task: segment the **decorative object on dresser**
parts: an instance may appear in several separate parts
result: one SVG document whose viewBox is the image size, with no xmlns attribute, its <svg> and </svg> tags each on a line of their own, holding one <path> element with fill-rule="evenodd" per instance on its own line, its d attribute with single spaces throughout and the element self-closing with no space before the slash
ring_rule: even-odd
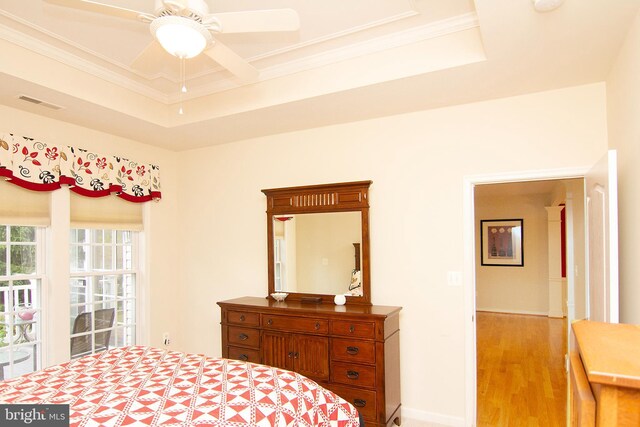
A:
<svg viewBox="0 0 640 427">
<path fill-rule="evenodd" d="M 637 353 L 640 348 L 640 325 L 603 323 L 583 320 L 572 324 L 573 349 L 570 358 L 571 365 L 570 374 L 570 404 L 571 426 L 588 427 L 627 427 L 640 425 L 640 360 Z"/>
<path fill-rule="evenodd" d="M 371 305 L 306 304 L 298 301 L 279 303 L 271 299 L 255 297 L 245 297 L 218 303 L 222 312 L 222 357 L 269 365 L 294 371 L 312 379 L 354 405 L 362 415 L 367 427 L 400 425 L 401 419 L 399 349 L 399 313 L 402 308 Z"/>
</svg>

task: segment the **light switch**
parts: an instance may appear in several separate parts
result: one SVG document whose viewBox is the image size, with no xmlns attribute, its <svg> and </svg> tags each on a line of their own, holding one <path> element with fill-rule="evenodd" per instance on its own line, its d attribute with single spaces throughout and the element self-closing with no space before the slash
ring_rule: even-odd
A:
<svg viewBox="0 0 640 427">
<path fill-rule="evenodd" d="M 458 271 L 449 271 L 447 274 L 447 282 L 449 286 L 461 286 L 462 282 L 462 273 Z"/>
</svg>

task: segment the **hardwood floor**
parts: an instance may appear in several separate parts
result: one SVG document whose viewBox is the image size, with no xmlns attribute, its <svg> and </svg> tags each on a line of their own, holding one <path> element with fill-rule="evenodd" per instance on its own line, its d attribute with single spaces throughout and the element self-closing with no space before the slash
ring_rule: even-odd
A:
<svg viewBox="0 0 640 427">
<path fill-rule="evenodd" d="M 566 426 L 567 377 L 564 368 L 564 355 L 566 351 L 566 319 L 553 319 L 541 316 L 518 315 L 482 312 L 477 312 L 477 426 L 484 426 L 546 426 Z"/>
</svg>

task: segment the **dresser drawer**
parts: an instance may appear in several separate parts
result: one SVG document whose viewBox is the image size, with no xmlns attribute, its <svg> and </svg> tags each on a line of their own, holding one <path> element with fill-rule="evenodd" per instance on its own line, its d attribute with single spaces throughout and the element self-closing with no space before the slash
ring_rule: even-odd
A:
<svg viewBox="0 0 640 427">
<path fill-rule="evenodd" d="M 233 327 L 229 326 L 228 329 L 228 335 L 227 339 L 229 345 L 237 345 L 247 347 L 259 348 L 260 342 L 260 335 L 259 330 L 255 329 L 238 327 Z"/>
<path fill-rule="evenodd" d="M 375 338 L 375 324 L 371 322 L 343 321 L 331 321 L 331 334 L 336 335 L 363 338 Z"/>
<path fill-rule="evenodd" d="M 374 421 L 376 420 L 376 392 L 374 391 L 335 385 L 330 385 L 330 389 L 347 401 L 356 407 L 356 408 L 362 415 L 365 420 Z"/>
<path fill-rule="evenodd" d="M 331 362 L 331 381 L 337 383 L 371 388 L 375 386 L 375 366 L 359 365 L 351 363 L 339 362 Z"/>
<path fill-rule="evenodd" d="M 233 359 L 255 363 L 260 363 L 260 350 L 246 348 L 229 346 L 228 349 L 228 358 Z"/>
<path fill-rule="evenodd" d="M 349 339 L 333 338 L 331 341 L 331 356 L 332 360 L 336 360 L 348 362 L 365 363 L 375 363 L 375 342 L 363 341 Z"/>
<path fill-rule="evenodd" d="M 286 331 L 289 332 L 301 332 L 325 334 L 328 334 L 328 320 L 324 319 L 307 318 L 290 316 L 270 315 L 266 315 L 262 317 L 262 327 L 266 329 Z"/>
<path fill-rule="evenodd" d="M 227 311 L 227 323 L 245 326 L 259 326 L 259 314 L 257 313 L 237 311 Z"/>
</svg>

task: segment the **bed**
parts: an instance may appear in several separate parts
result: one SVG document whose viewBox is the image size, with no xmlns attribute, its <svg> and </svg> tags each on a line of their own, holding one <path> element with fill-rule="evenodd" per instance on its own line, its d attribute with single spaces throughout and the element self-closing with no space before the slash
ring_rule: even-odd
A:
<svg viewBox="0 0 640 427">
<path fill-rule="evenodd" d="M 296 373 L 272 367 L 227 359 L 221 359 L 143 346 L 131 346 L 111 349 L 105 352 L 88 356 L 5 381 L 0 383 L 0 403 L 33 404 L 70 404 L 70 426 L 117 426 L 140 425 L 189 426 L 332 426 L 356 427 L 360 425 L 357 411 L 351 404 L 311 380 Z"/>
</svg>

